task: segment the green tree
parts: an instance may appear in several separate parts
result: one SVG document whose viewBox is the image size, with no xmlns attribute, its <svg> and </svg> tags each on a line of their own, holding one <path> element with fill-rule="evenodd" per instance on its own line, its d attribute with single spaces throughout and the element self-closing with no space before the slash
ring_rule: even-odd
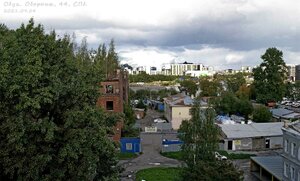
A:
<svg viewBox="0 0 300 181">
<path fill-rule="evenodd" d="M 183 180 L 187 181 L 204 180 L 242 180 L 242 173 L 235 168 L 231 162 L 227 162 L 221 161 L 216 159 L 214 153 L 217 149 L 218 143 L 218 139 L 219 131 L 214 123 L 215 118 L 215 114 L 212 108 L 203 109 L 200 104 L 200 100 L 201 99 L 197 98 L 191 110 L 192 116 L 191 120 L 185 120 L 180 127 L 180 139 L 184 142 L 182 146 L 183 158 L 186 164 L 183 171 L 182 176 Z"/>
<path fill-rule="evenodd" d="M 100 109 L 95 106 L 99 93 L 99 82 L 90 59 L 86 54 L 86 48 L 77 54 L 68 36 L 59 39 L 55 33 L 45 34 L 42 25 L 35 26 L 32 18 L 27 25 L 22 24 L 20 28 L 13 30 L 0 27 L 0 139 L 0 173 L 2 178 L 15 180 L 118 180 L 117 162 L 114 144 L 107 138 L 107 130 L 112 129 L 108 124 L 109 116 Z"/>
<path fill-rule="evenodd" d="M 147 107 L 143 102 L 143 100 L 139 100 L 136 106 L 136 108 L 145 109 L 146 111 Z"/>
<path fill-rule="evenodd" d="M 294 99 L 299 101 L 300 99 L 300 80 L 299 80 L 295 82 L 294 87 L 293 94 L 294 92 Z"/>
<path fill-rule="evenodd" d="M 246 85 L 247 84 L 242 84 L 244 85 L 241 85 L 236 93 L 237 97 L 241 99 L 245 99 L 249 100 L 250 98 L 251 91 L 251 87 Z"/>
<path fill-rule="evenodd" d="M 249 100 L 245 99 L 239 99 L 238 104 L 238 109 L 237 109 L 240 114 L 244 116 L 247 121 L 249 119 L 249 115 L 252 114 L 253 110 L 253 108 L 252 104 Z"/>
<path fill-rule="evenodd" d="M 270 48 L 266 50 L 265 54 L 261 56 L 261 57 L 263 61 L 260 65 L 260 66 L 254 69 L 254 84 L 256 91 L 256 97 L 258 102 L 262 103 L 266 103 L 269 101 L 280 101 L 284 95 L 285 93 L 285 87 L 284 82 L 286 79 L 286 75 L 287 71 L 285 63 L 283 59 L 283 52 L 275 48 Z"/>
<path fill-rule="evenodd" d="M 218 80 L 214 79 L 216 80 L 209 80 L 208 77 L 201 77 L 200 80 L 200 87 L 201 91 L 200 96 L 204 97 L 209 96 L 218 96 L 219 92 L 220 92 L 221 86 Z"/>
<path fill-rule="evenodd" d="M 253 121 L 256 122 L 270 122 L 272 117 L 272 114 L 266 106 L 257 106 L 259 107 L 255 107 L 253 113 Z"/>
<path fill-rule="evenodd" d="M 133 128 L 133 127 L 135 123 L 135 116 L 134 112 L 132 108 L 129 104 L 124 104 L 124 128 L 122 130 L 122 136 L 125 137 L 134 137 L 138 136 L 138 129 Z"/>
<path fill-rule="evenodd" d="M 227 114 L 231 115 L 237 113 L 238 111 L 239 103 L 239 99 L 231 92 L 223 92 L 221 96 L 222 97 L 218 97 L 215 102 L 214 105 L 217 112 L 217 113 L 222 114 Z"/>
<path fill-rule="evenodd" d="M 189 95 L 193 95 L 195 96 L 198 89 L 198 87 L 196 83 L 192 80 L 183 80 L 180 84 L 181 88 L 182 86 L 184 90 L 185 89 Z"/>
<path fill-rule="evenodd" d="M 227 84 L 227 90 L 232 92 L 234 93 L 238 91 L 240 87 L 241 86 L 246 83 L 246 81 L 244 77 L 243 73 L 239 73 L 241 72 L 234 74 L 233 75 L 229 75 L 225 77 L 225 81 Z"/>
<path fill-rule="evenodd" d="M 286 83 L 286 92 L 285 97 L 286 97 L 292 100 L 300 100 L 300 81 L 296 81 L 295 83 L 289 83 L 291 82 Z"/>
</svg>

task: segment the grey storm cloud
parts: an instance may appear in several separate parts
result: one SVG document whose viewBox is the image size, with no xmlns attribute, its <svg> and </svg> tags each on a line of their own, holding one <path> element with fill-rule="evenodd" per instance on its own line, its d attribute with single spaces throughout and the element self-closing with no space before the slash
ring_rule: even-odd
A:
<svg viewBox="0 0 300 181">
<path fill-rule="evenodd" d="M 114 0 L 105 3 L 87 0 L 91 5 L 85 9 L 64 14 L 49 14 L 42 12 L 33 16 L 22 16 L 15 18 L 4 16 L 0 21 L 11 28 L 18 28 L 21 22 L 26 22 L 30 17 L 34 17 L 36 22 L 44 25 L 46 31 L 54 29 L 59 35 L 75 33 L 79 43 L 81 38 L 86 37 L 90 46 L 95 49 L 100 43 L 107 42 L 113 38 L 123 59 L 137 63 L 142 62 L 142 55 L 152 56 L 165 62 L 186 60 L 193 61 L 198 61 L 226 67 L 245 65 L 254 65 L 260 62 L 260 56 L 267 47 L 281 47 L 284 51 L 288 61 L 292 63 L 299 62 L 300 20 L 300 2 L 296 0 L 279 1 L 241 0 L 201 0 L 173 1 L 169 0 L 161 1 L 157 0 L 141 2 L 137 0 L 122 2 Z M 135 57 L 134 52 L 139 55 Z M 115 6 L 116 2 L 120 6 Z"/>
</svg>

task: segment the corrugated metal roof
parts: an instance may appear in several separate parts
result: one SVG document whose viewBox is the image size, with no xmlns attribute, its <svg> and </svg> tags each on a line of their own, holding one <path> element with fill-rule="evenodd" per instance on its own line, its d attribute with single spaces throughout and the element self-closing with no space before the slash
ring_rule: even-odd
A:
<svg viewBox="0 0 300 181">
<path fill-rule="evenodd" d="M 272 109 L 270 110 L 273 115 L 273 116 L 282 117 L 286 115 L 294 113 L 295 112 L 287 109 L 281 108 L 277 108 L 279 109 Z"/>
<path fill-rule="evenodd" d="M 184 94 L 177 94 L 172 96 L 171 96 L 164 99 L 166 103 L 170 105 L 171 106 L 192 106 L 193 104 L 193 99 L 191 97 Z"/>
<path fill-rule="evenodd" d="M 227 138 L 244 138 L 272 136 L 278 136 L 283 135 L 282 131 L 281 129 L 284 123 L 282 122 L 276 122 L 272 123 L 262 123 L 242 124 L 221 124 L 217 125 L 222 129 Z"/>
<path fill-rule="evenodd" d="M 283 158 L 280 156 L 265 156 L 263 157 L 251 157 L 251 159 L 274 176 L 279 180 L 282 180 L 283 166 Z"/>
</svg>

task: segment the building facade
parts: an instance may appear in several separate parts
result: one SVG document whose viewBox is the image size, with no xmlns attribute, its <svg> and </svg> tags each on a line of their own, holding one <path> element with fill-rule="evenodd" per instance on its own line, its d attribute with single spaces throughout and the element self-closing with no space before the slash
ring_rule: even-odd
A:
<svg viewBox="0 0 300 181">
<path fill-rule="evenodd" d="M 213 68 L 211 67 L 206 67 L 202 64 L 197 64 L 185 62 L 181 63 L 179 63 L 171 64 L 171 75 L 175 75 L 179 76 L 186 75 L 186 72 L 191 71 L 195 73 L 196 71 L 200 72 L 205 71 L 213 71 Z"/>
<path fill-rule="evenodd" d="M 288 80 L 294 82 L 296 77 L 296 66 L 292 64 L 287 64 L 287 72 L 288 70 L 287 76 Z"/>
<path fill-rule="evenodd" d="M 300 65 L 296 65 L 295 68 L 295 80 L 297 81 L 298 80 L 299 82 L 300 78 Z"/>
<path fill-rule="evenodd" d="M 190 97 L 183 94 L 176 94 L 178 95 L 171 96 L 167 98 L 164 99 L 164 109 L 165 107 L 164 115 L 171 125 L 173 130 L 178 130 L 183 120 L 189 120 L 191 117 L 190 109 L 191 109 L 193 102 L 193 101 Z"/>
<path fill-rule="evenodd" d="M 284 143 L 282 158 L 283 156 L 283 180 L 286 181 L 299 181 L 300 179 L 300 124 L 298 121 L 289 125 L 285 124 L 286 125 L 282 128 L 283 132 L 283 145 Z"/>
<path fill-rule="evenodd" d="M 101 94 L 97 102 L 97 105 L 101 107 L 108 112 L 115 113 L 123 113 L 124 109 L 124 103 L 128 103 L 128 92 L 129 88 L 128 81 L 128 73 L 125 71 L 120 70 L 116 70 L 116 71 L 110 74 L 105 81 L 101 82 L 101 86 L 100 90 Z M 121 137 L 121 132 L 123 125 L 123 120 L 119 120 L 114 128 L 112 137 L 114 141 L 119 141 Z"/>
<path fill-rule="evenodd" d="M 222 150 L 260 150 L 277 149 L 282 148 L 283 133 L 282 133 L 281 129 L 284 123 L 280 122 L 278 123 L 262 123 L 240 124 L 218 124 L 221 131 L 219 147 Z"/>
</svg>

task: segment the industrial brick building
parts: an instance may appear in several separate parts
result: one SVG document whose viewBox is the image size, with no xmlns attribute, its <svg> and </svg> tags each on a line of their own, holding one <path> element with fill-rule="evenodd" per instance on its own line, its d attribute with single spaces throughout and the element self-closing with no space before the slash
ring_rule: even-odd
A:
<svg viewBox="0 0 300 181">
<path fill-rule="evenodd" d="M 102 107 L 103 108 L 108 112 L 117 113 L 123 113 L 124 109 L 124 103 L 128 103 L 128 93 L 129 87 L 128 80 L 128 76 L 127 72 L 119 69 L 108 75 L 105 81 L 101 82 L 101 87 L 100 89 L 101 95 L 98 100 L 97 105 Z M 115 141 L 119 141 L 121 137 L 121 132 L 123 125 L 123 120 L 119 120 L 114 128 L 113 133 L 114 131 L 114 135 L 112 135 L 113 140 Z"/>
</svg>

